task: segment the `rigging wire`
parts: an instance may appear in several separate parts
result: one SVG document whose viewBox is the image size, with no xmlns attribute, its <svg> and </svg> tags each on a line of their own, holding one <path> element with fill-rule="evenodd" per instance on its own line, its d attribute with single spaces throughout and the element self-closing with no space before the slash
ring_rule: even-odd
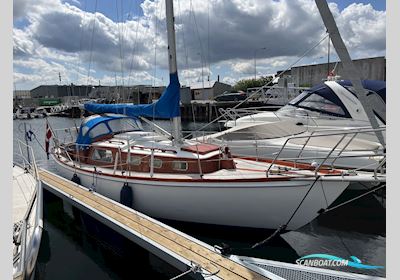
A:
<svg viewBox="0 0 400 280">
<path fill-rule="evenodd" d="M 86 96 L 88 93 L 88 89 L 90 76 L 92 60 L 93 52 L 94 34 L 95 30 L 95 26 L 97 15 L 97 7 L 98 1 L 96 0 L 95 3 L 95 8 L 93 16 L 93 22 L 90 47 L 90 53 L 88 69 L 87 79 Z"/>
<path fill-rule="evenodd" d="M 197 22 L 195 13 L 193 7 L 192 0 L 190 0 L 190 10 L 193 17 L 194 24 L 196 32 L 195 32 L 197 36 L 199 42 L 200 52 L 201 71 L 201 78 L 203 89 L 204 87 L 204 75 L 203 71 L 204 59 L 204 53 L 203 48 L 202 41 L 200 37 L 199 30 Z"/>
<path fill-rule="evenodd" d="M 207 0 L 207 54 L 208 72 L 208 81 L 210 82 L 211 69 L 210 62 L 210 0 Z"/>
<path fill-rule="evenodd" d="M 180 2 L 179 0 L 178 1 L 178 15 L 180 15 L 176 18 L 180 19 L 180 23 L 182 27 L 182 33 L 183 45 L 185 57 L 185 69 L 189 69 L 188 60 L 188 51 L 186 43 L 185 35 L 185 31 L 183 19 L 183 15 L 181 11 Z M 188 80 L 189 79 L 185 77 L 185 82 L 187 86 L 189 85 Z M 177 35 L 179 34 L 178 32 Z"/>
<path fill-rule="evenodd" d="M 302 59 L 309 53 L 323 42 L 329 35 L 330 34 L 327 34 L 313 46 L 307 50 L 295 61 L 291 64 L 283 71 L 275 77 L 279 77 L 281 76 L 290 69 Z M 225 112 L 216 118 L 212 121 L 206 124 L 200 128 L 194 131 L 193 131 L 183 138 L 186 139 L 191 137 L 195 134 L 193 133 L 197 133 L 201 130 L 203 130 L 219 120 L 223 117 L 225 116 L 226 112 Z M 237 109 L 237 108 L 257 94 L 266 87 L 270 85 L 272 82 L 272 80 L 266 84 L 259 89 L 259 90 L 255 91 L 245 99 L 240 102 L 231 109 L 232 110 Z"/>
<path fill-rule="evenodd" d="M 154 17 L 155 21 L 154 40 L 154 67 L 152 81 L 152 88 L 150 88 L 149 99 L 150 99 L 149 102 L 152 102 L 153 98 L 153 93 L 155 93 L 155 86 L 157 74 L 157 42 L 158 24 L 158 19 L 157 12 L 156 12 Z M 159 8 L 160 16 L 161 18 L 162 5 L 162 1 L 159 1 L 160 7 L 157 8 Z M 153 121 L 154 119 L 154 113 L 153 115 Z"/>
<path fill-rule="evenodd" d="M 132 46 L 131 57 L 131 61 L 129 69 L 128 84 L 129 86 L 132 74 L 134 62 L 134 58 L 136 54 L 137 49 L 138 37 L 138 28 L 140 23 L 139 22 L 139 18 L 136 22 L 136 24 L 135 37 L 134 42 Z M 134 3 L 135 0 L 133 0 Z"/>
<path fill-rule="evenodd" d="M 121 85 L 119 93 L 121 97 L 122 95 L 121 91 L 123 90 L 124 83 L 123 78 L 124 80 L 123 61 L 123 55 L 124 57 L 123 50 L 124 39 L 123 36 L 123 2 L 122 0 L 120 5 L 121 9 L 121 13 L 119 13 L 118 0 L 116 0 L 116 5 L 117 23 L 118 35 L 119 47 L 119 51 L 121 71 Z M 116 84 L 117 89 L 118 92 L 118 84 L 117 84 Z M 116 82 L 117 83 L 117 75 L 116 76 Z"/>
<path fill-rule="evenodd" d="M 76 74 L 76 81 L 78 82 L 80 74 L 80 72 L 82 61 L 81 54 L 83 43 L 83 32 L 84 28 L 83 24 L 86 20 L 87 15 L 88 13 L 86 12 L 87 8 L 87 0 L 85 0 L 84 7 L 84 14 L 82 22 L 82 26 L 80 30 L 80 39 L 78 57 L 78 66 Z"/>
</svg>

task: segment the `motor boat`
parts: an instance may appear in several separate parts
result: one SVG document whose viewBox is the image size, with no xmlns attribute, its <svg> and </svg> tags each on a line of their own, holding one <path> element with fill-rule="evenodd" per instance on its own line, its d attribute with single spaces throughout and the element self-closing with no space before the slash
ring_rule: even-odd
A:
<svg viewBox="0 0 400 280">
<path fill-rule="evenodd" d="M 375 131 L 370 128 L 336 129 L 329 129 L 309 131 L 304 125 L 300 125 L 296 122 L 290 119 L 286 119 L 276 122 L 265 122 L 243 123 L 223 131 L 195 138 L 199 141 L 219 145 L 227 145 L 235 156 L 242 157 L 255 157 L 259 159 L 268 158 L 274 158 L 278 156 L 282 159 L 294 160 L 305 163 L 330 164 L 338 168 L 353 169 L 374 170 L 379 165 L 385 154 L 384 150 L 381 144 L 377 142 L 362 139 L 363 135 L 369 136 Z M 379 131 L 386 131 L 382 127 Z"/>
<path fill-rule="evenodd" d="M 50 107 L 47 107 L 42 106 L 40 107 L 35 108 L 35 109 L 32 113 L 33 116 L 37 118 L 41 118 L 45 117 L 49 115 L 49 113 L 46 109 Z"/>
<path fill-rule="evenodd" d="M 36 166 L 33 159 L 29 165 L 26 161 L 24 164 L 13 163 L 12 207 L 13 229 L 13 279 L 23 280 L 26 279 L 33 279 L 34 275 L 35 267 L 40 245 L 43 225 L 42 214 L 42 194 L 41 183 L 38 177 Z"/>
<path fill-rule="evenodd" d="M 349 80 L 328 80 L 309 89 L 304 91 L 282 108 L 275 112 L 261 112 L 236 118 L 225 123 L 225 127 L 232 127 L 244 124 L 254 124 L 278 122 L 287 120 L 291 120 L 299 126 L 304 126 L 309 131 L 328 129 L 340 129 L 342 130 L 370 126 L 370 122 L 361 103 L 357 97 L 354 89 Z M 368 91 L 367 96 L 368 103 L 372 106 L 376 118 L 380 126 L 385 126 L 386 122 L 386 83 L 383 81 L 367 80 L 363 80 L 362 85 Z M 376 136 L 372 133 L 368 134 L 363 134 L 362 138 L 373 141 L 377 141 Z M 236 116 L 234 113 L 229 115 Z"/>
<path fill-rule="evenodd" d="M 18 108 L 15 113 L 15 119 L 29 119 L 33 116 L 31 116 L 31 112 L 30 108 Z"/>
</svg>

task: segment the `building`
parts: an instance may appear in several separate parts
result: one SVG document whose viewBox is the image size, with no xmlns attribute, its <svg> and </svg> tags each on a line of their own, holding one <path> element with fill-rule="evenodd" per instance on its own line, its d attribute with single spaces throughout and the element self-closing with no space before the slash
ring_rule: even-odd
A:
<svg viewBox="0 0 400 280">
<path fill-rule="evenodd" d="M 232 90 L 232 86 L 218 81 L 205 81 L 203 82 L 197 83 L 190 86 L 192 95 L 192 100 L 212 100 L 217 96 L 225 92 L 226 91 L 230 92 Z"/>
<path fill-rule="evenodd" d="M 181 103 L 185 105 L 190 104 L 191 104 L 192 96 L 190 87 L 189 87 L 184 86 L 180 88 L 180 97 Z"/>
<path fill-rule="evenodd" d="M 67 96 L 74 96 L 87 97 L 92 88 L 92 86 L 82 86 L 76 85 L 70 84 L 72 85 L 41 85 L 35 88 L 30 91 L 32 99 L 33 98 L 37 98 L 35 99 L 44 98 L 61 98 Z"/>
<path fill-rule="evenodd" d="M 18 99 L 22 99 L 31 98 L 31 94 L 29 90 L 14 90 L 13 93 L 13 98 Z"/>
<path fill-rule="evenodd" d="M 312 86 L 319 83 L 327 78 L 328 72 L 328 66 L 327 62 L 322 64 L 306 65 L 291 68 L 291 72 L 292 80 L 296 86 Z M 385 57 L 375 57 L 371 58 L 368 58 L 353 60 L 356 66 L 360 71 L 362 79 L 377 80 L 386 80 L 386 61 Z M 329 65 L 329 71 L 335 68 L 335 75 L 339 75 L 343 79 L 347 79 L 343 71 L 343 67 L 341 62 L 331 62 Z"/>
<path fill-rule="evenodd" d="M 38 105 L 38 101 L 32 98 L 31 99 L 31 94 L 29 90 L 14 90 L 13 93 L 13 106 L 14 108 L 18 106 L 27 107 L 33 107 Z"/>
</svg>

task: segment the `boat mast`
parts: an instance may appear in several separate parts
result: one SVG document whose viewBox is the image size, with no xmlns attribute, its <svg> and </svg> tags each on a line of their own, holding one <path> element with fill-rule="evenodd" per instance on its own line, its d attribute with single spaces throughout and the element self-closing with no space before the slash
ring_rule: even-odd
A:
<svg viewBox="0 0 400 280">
<path fill-rule="evenodd" d="M 343 41 L 335 21 L 326 1 L 327 0 L 315 0 L 317 6 L 319 10 L 321 16 L 326 27 L 333 45 L 339 57 L 343 64 L 343 70 L 349 78 L 355 90 L 356 94 L 366 113 L 373 129 L 378 129 L 379 125 L 372 108 L 367 99 L 366 92 L 362 85 L 360 73 L 359 69 L 355 66 Z M 377 130 L 375 133 L 379 141 L 383 147 L 387 147 L 386 146 L 382 132 Z"/>
<path fill-rule="evenodd" d="M 166 8 L 166 17 L 167 29 L 168 47 L 169 67 L 169 71 L 170 75 L 173 74 L 177 75 L 176 47 L 175 37 L 175 33 L 174 20 L 175 22 L 173 7 L 173 0 L 165 0 Z M 172 128 L 172 135 L 175 141 L 179 143 L 182 139 L 181 124 L 181 117 L 177 116 L 172 118 L 173 127 Z M 180 94 L 180 92 L 177 93 Z"/>
</svg>

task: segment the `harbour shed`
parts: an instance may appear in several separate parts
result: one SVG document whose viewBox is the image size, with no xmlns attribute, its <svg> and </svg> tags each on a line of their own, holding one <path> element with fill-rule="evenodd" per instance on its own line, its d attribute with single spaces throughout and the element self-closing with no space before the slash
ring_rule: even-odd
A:
<svg viewBox="0 0 400 280">
<path fill-rule="evenodd" d="M 202 82 L 193 84 L 190 86 L 193 100 L 213 100 L 216 96 L 221 94 L 226 91 L 230 92 L 232 90 L 232 86 L 218 81 L 206 81 Z"/>
</svg>

